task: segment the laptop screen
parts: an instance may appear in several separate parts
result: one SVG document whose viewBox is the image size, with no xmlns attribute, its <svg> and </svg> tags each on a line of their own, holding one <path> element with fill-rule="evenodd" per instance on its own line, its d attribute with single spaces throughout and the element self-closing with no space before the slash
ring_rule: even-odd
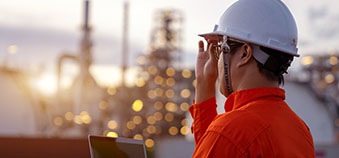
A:
<svg viewBox="0 0 339 158">
<path fill-rule="evenodd" d="M 125 138 L 119 138 L 121 137 L 116 138 L 100 136 L 97 136 L 89 135 L 89 143 L 91 155 L 91 158 L 146 158 L 146 153 L 144 143 L 142 140 L 137 140 Z"/>
</svg>

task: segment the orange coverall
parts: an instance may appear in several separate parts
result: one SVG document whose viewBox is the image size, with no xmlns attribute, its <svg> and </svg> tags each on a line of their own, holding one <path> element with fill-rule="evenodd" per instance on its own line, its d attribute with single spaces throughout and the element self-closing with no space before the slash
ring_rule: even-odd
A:
<svg viewBox="0 0 339 158">
<path fill-rule="evenodd" d="M 228 98 L 225 104 L 225 110 L 227 113 L 217 115 L 216 106 L 216 99 L 212 98 L 201 103 L 192 105 L 189 110 L 194 120 L 191 129 L 194 135 L 196 147 L 193 156 L 195 158 L 213 158 L 262 157 L 272 158 L 277 157 L 291 158 L 302 157 L 306 158 L 315 157 L 314 145 L 311 134 L 307 126 L 289 107 L 284 101 L 285 97 L 285 90 L 278 88 L 259 87 L 261 88 L 250 89 L 233 92 Z"/>
</svg>

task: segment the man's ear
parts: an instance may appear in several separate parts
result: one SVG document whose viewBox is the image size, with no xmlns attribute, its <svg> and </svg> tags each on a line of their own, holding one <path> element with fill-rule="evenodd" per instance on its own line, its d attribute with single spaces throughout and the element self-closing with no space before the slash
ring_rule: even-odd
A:
<svg viewBox="0 0 339 158">
<path fill-rule="evenodd" d="M 253 52 L 252 47 L 248 44 L 247 43 L 242 46 L 240 52 L 241 50 L 240 57 L 241 55 L 240 61 L 237 65 L 239 66 L 237 67 L 240 67 L 250 62 L 251 58 L 252 58 Z"/>
</svg>

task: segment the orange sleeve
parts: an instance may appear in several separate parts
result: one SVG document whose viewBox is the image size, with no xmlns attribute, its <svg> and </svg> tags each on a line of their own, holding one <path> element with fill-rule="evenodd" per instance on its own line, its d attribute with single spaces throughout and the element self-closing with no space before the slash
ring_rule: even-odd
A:
<svg viewBox="0 0 339 158">
<path fill-rule="evenodd" d="M 193 104 L 189 109 L 190 112 L 193 119 L 193 123 L 191 129 L 191 130 L 194 135 L 195 141 L 195 145 L 197 145 L 201 139 L 201 138 L 205 133 L 208 127 L 217 115 L 216 106 L 217 108 L 216 99 L 215 97 L 214 97 L 198 104 Z"/>
<path fill-rule="evenodd" d="M 245 152 L 241 152 L 236 146 L 220 133 L 211 131 L 208 131 L 203 137 L 201 141 L 196 145 L 196 148 L 193 155 L 193 158 L 243 158 L 248 157 L 247 153 Z"/>
</svg>

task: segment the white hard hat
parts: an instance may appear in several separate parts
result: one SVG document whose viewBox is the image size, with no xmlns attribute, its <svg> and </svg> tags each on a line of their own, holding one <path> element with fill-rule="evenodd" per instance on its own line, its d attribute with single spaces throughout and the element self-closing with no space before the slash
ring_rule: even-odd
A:
<svg viewBox="0 0 339 158">
<path fill-rule="evenodd" d="M 213 32 L 199 35 L 208 39 L 214 38 L 218 35 L 222 35 L 251 43 L 273 49 L 295 56 L 299 56 L 297 53 L 297 37 L 298 39 L 297 31 L 297 27 L 293 16 L 289 10 L 284 3 L 280 0 L 239 0 L 233 4 L 224 12 L 219 21 L 218 25 L 216 25 Z"/>
</svg>

